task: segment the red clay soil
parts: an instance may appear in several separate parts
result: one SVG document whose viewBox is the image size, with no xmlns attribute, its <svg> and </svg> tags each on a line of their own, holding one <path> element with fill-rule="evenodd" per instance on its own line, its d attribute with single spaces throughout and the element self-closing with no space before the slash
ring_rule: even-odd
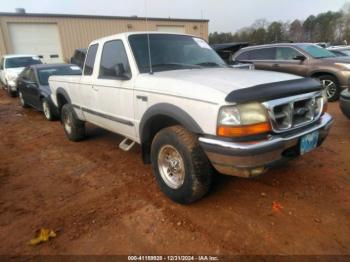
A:
<svg viewBox="0 0 350 262">
<path fill-rule="evenodd" d="M 214 255 L 241 254 L 350 254 L 350 121 L 341 114 L 337 103 L 330 104 L 329 110 L 336 120 L 328 138 L 322 147 L 279 168 L 253 179 L 247 179 L 218 175 L 210 193 L 203 200 L 187 206 L 175 204 L 160 192 L 149 166 L 145 166 L 141 160 L 140 149 L 137 145 L 130 152 L 123 152 L 118 147 L 121 137 L 93 126 L 88 126 L 88 139 L 78 143 L 68 141 L 59 122 L 47 122 L 41 113 L 34 110 L 21 108 L 17 98 L 8 98 L 1 89 L 0 99 L 0 254 L 14 255 L 65 254 L 210 254 Z M 28 242 L 39 228 L 49 228 L 57 231 L 57 237 L 37 246 L 29 246 Z"/>
</svg>

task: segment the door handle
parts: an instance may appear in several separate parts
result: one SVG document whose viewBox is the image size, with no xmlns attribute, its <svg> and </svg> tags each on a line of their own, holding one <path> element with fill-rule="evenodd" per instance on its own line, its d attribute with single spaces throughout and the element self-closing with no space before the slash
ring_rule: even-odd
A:
<svg viewBox="0 0 350 262">
<path fill-rule="evenodd" d="M 140 101 L 147 102 L 148 101 L 148 97 L 147 96 L 143 96 L 137 95 L 136 98 L 142 100 Z"/>
<path fill-rule="evenodd" d="M 280 67 L 280 65 L 276 63 L 272 65 L 274 66 L 272 67 Z"/>
<path fill-rule="evenodd" d="M 99 90 L 98 87 L 93 85 L 92 88 L 94 91 L 98 91 Z"/>
</svg>

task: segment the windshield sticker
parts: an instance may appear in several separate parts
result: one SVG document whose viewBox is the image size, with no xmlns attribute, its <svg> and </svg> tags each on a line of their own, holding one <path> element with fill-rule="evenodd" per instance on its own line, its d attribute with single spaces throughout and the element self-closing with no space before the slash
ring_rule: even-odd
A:
<svg viewBox="0 0 350 262">
<path fill-rule="evenodd" d="M 194 41 L 202 48 L 211 49 L 211 47 L 203 40 L 199 38 L 193 38 Z"/>
<path fill-rule="evenodd" d="M 73 70 L 80 70 L 80 67 L 76 66 L 71 66 L 69 67 Z"/>
</svg>

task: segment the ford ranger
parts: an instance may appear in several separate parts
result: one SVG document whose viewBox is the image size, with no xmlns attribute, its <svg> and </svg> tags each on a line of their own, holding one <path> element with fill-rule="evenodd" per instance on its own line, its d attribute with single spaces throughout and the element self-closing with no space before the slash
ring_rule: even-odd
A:
<svg viewBox="0 0 350 262">
<path fill-rule="evenodd" d="M 68 140 L 79 141 L 85 137 L 85 122 L 89 122 L 126 137 L 118 146 L 127 152 L 136 142 L 141 145 L 143 162 L 152 164 L 154 174 L 162 191 L 171 199 L 180 203 L 189 203 L 199 199 L 209 190 L 215 171 L 229 175 L 245 177 L 252 177 L 261 174 L 271 167 L 284 161 L 304 154 L 319 146 L 327 136 L 333 119 L 327 112 L 327 99 L 319 81 L 289 74 L 273 72 L 236 69 L 227 66 L 205 41 L 194 36 L 154 32 L 136 32 L 114 35 L 94 41 L 89 46 L 83 69 L 83 76 L 51 76 L 49 80 L 52 100 L 61 113 L 61 121 Z"/>
</svg>

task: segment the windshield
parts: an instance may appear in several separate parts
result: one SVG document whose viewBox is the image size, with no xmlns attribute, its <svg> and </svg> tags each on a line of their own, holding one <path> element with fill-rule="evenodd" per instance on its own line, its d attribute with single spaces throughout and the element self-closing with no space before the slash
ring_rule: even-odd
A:
<svg viewBox="0 0 350 262">
<path fill-rule="evenodd" d="M 300 45 L 299 47 L 304 50 L 304 51 L 310 55 L 315 58 L 322 58 L 335 57 L 335 55 L 331 52 L 319 46 L 315 45 Z"/>
<path fill-rule="evenodd" d="M 72 65 L 68 65 L 66 66 L 62 66 L 52 67 L 48 68 L 38 69 L 38 73 L 39 83 L 42 85 L 48 85 L 48 80 L 50 76 L 55 75 L 81 75 L 82 71 L 81 70 L 78 66 Z"/>
<path fill-rule="evenodd" d="M 153 72 L 162 71 L 184 69 L 189 69 L 209 67 L 227 67 L 226 63 L 221 59 L 213 49 L 202 39 L 183 35 L 161 34 L 149 34 L 150 48 L 152 67 Z M 148 38 L 147 34 L 129 35 L 129 41 L 140 72 L 145 73 L 150 71 L 150 66 L 148 46 Z"/>
<path fill-rule="evenodd" d="M 5 63 L 5 68 L 16 68 L 25 67 L 36 64 L 42 64 L 42 63 L 39 58 L 33 57 L 15 57 L 13 58 L 6 58 Z"/>
</svg>

